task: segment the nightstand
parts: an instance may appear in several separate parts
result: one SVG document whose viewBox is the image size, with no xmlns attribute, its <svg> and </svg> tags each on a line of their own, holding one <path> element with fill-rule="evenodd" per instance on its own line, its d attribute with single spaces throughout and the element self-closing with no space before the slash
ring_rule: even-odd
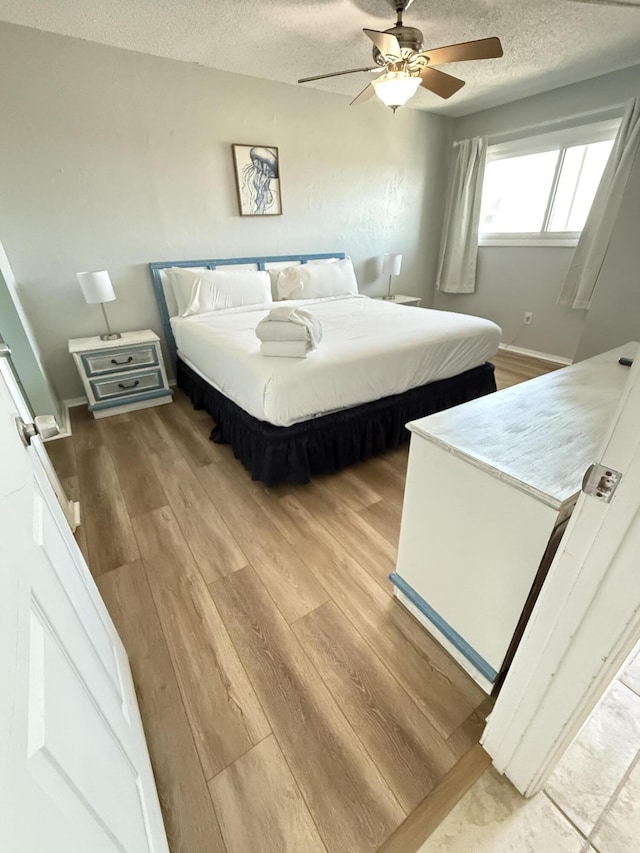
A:
<svg viewBox="0 0 640 853">
<path fill-rule="evenodd" d="M 421 298 L 419 297 L 402 294 L 394 294 L 389 300 L 384 297 L 375 297 L 386 301 L 393 302 L 397 304 L 419 307 L 421 302 Z"/>
<path fill-rule="evenodd" d="M 98 336 L 69 340 L 68 350 L 73 357 L 87 396 L 90 410 L 96 419 L 171 402 L 172 392 L 169 387 L 161 353 L 159 337 L 150 330 L 123 333 L 116 341 L 102 341 Z"/>
</svg>

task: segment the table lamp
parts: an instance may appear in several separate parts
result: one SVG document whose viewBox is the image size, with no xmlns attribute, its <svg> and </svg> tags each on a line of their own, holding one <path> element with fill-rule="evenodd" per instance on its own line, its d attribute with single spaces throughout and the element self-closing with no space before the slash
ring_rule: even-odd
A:
<svg viewBox="0 0 640 853">
<path fill-rule="evenodd" d="M 391 285 L 392 277 L 400 274 L 402 261 L 402 254 L 393 254 L 389 253 L 382 256 L 382 273 L 389 276 L 388 293 L 381 298 L 392 301 L 395 297 L 391 293 Z"/>
<path fill-rule="evenodd" d="M 80 272 L 76 274 L 85 300 L 88 304 L 100 303 L 107 328 L 107 333 L 100 335 L 100 339 L 106 341 L 116 340 L 121 338 L 121 334 L 112 332 L 104 306 L 105 302 L 115 301 L 116 296 L 107 270 L 97 271 Z"/>
</svg>

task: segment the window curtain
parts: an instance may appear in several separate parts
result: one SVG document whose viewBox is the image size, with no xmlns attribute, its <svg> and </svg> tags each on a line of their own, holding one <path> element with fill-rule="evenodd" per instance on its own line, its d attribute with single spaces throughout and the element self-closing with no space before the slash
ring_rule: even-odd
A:
<svg viewBox="0 0 640 853">
<path fill-rule="evenodd" d="M 557 303 L 576 309 L 589 309 L 612 235 L 626 185 L 634 162 L 640 150 L 640 98 L 635 98 L 628 102 L 609 158 L 579 241 L 565 282 Z"/>
<path fill-rule="evenodd" d="M 487 150 L 487 139 L 478 137 L 459 142 L 452 181 L 447 201 L 436 283 L 436 289 L 449 293 L 474 293 L 476 285 L 476 269 L 479 225 L 484 174 Z"/>
</svg>

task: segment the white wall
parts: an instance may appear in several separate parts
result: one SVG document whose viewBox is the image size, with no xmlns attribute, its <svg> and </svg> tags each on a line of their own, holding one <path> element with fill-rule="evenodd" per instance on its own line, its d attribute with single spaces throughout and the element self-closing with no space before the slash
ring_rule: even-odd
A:
<svg viewBox="0 0 640 853">
<path fill-rule="evenodd" d="M 589 328 L 600 325 L 594 320 L 593 308 L 587 321 L 587 312 L 557 305 L 557 298 L 573 255 L 574 248 L 551 247 L 480 247 L 478 259 L 478 283 L 476 293 L 469 295 L 435 294 L 434 307 L 488 317 L 503 327 L 503 341 L 531 350 L 569 358 L 574 357 L 586 323 Z M 534 130 L 517 133 L 518 129 L 557 120 L 556 128 L 584 122 L 570 117 L 588 111 L 612 108 L 640 92 L 640 65 L 629 69 L 596 78 L 464 117 L 457 120 L 454 127 L 455 140 L 482 135 L 509 134 L 500 140 L 534 134 Z M 631 241 L 620 248 L 622 255 L 618 262 L 623 268 L 628 264 L 628 252 L 633 248 Z M 524 311 L 534 311 L 533 325 L 525 327 L 521 325 Z M 609 322 L 615 324 L 617 309 L 611 308 Z"/>
<path fill-rule="evenodd" d="M 282 253 L 344 250 L 352 256 L 363 291 L 372 294 L 385 292 L 386 282 L 373 276 L 371 259 L 383 252 L 403 252 L 404 262 L 397 289 L 431 299 L 440 232 L 444 174 L 441 166 L 449 147 L 451 120 L 413 110 L 390 111 L 375 103 L 350 108 L 346 97 L 234 75 L 1 23 L 0 232 L 46 364 L 64 399 L 82 392 L 66 349 L 67 339 L 102 332 L 101 309 L 84 304 L 74 275 L 78 270 L 109 268 L 118 298 L 106 307 L 115 329 L 161 328 L 146 264 L 151 261 Z M 238 214 L 230 145 L 234 142 L 279 145 L 284 216 L 242 219 Z M 354 91 L 363 82 L 354 76 Z"/>
<path fill-rule="evenodd" d="M 64 422 L 61 402 L 51 385 L 44 369 L 38 346 L 18 295 L 15 279 L 4 250 L 0 243 L 0 339 L 10 347 L 12 364 L 19 378 L 33 415 L 53 415 L 62 428 Z"/>
</svg>

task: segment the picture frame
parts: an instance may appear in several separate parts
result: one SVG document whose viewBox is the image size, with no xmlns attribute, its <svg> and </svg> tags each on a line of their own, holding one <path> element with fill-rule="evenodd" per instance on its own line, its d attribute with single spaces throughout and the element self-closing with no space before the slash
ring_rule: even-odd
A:
<svg viewBox="0 0 640 853">
<path fill-rule="evenodd" d="M 240 216 L 282 215 L 282 209 L 279 150 L 277 146 L 267 145 L 250 145 L 233 143 L 232 150 Z"/>
</svg>

